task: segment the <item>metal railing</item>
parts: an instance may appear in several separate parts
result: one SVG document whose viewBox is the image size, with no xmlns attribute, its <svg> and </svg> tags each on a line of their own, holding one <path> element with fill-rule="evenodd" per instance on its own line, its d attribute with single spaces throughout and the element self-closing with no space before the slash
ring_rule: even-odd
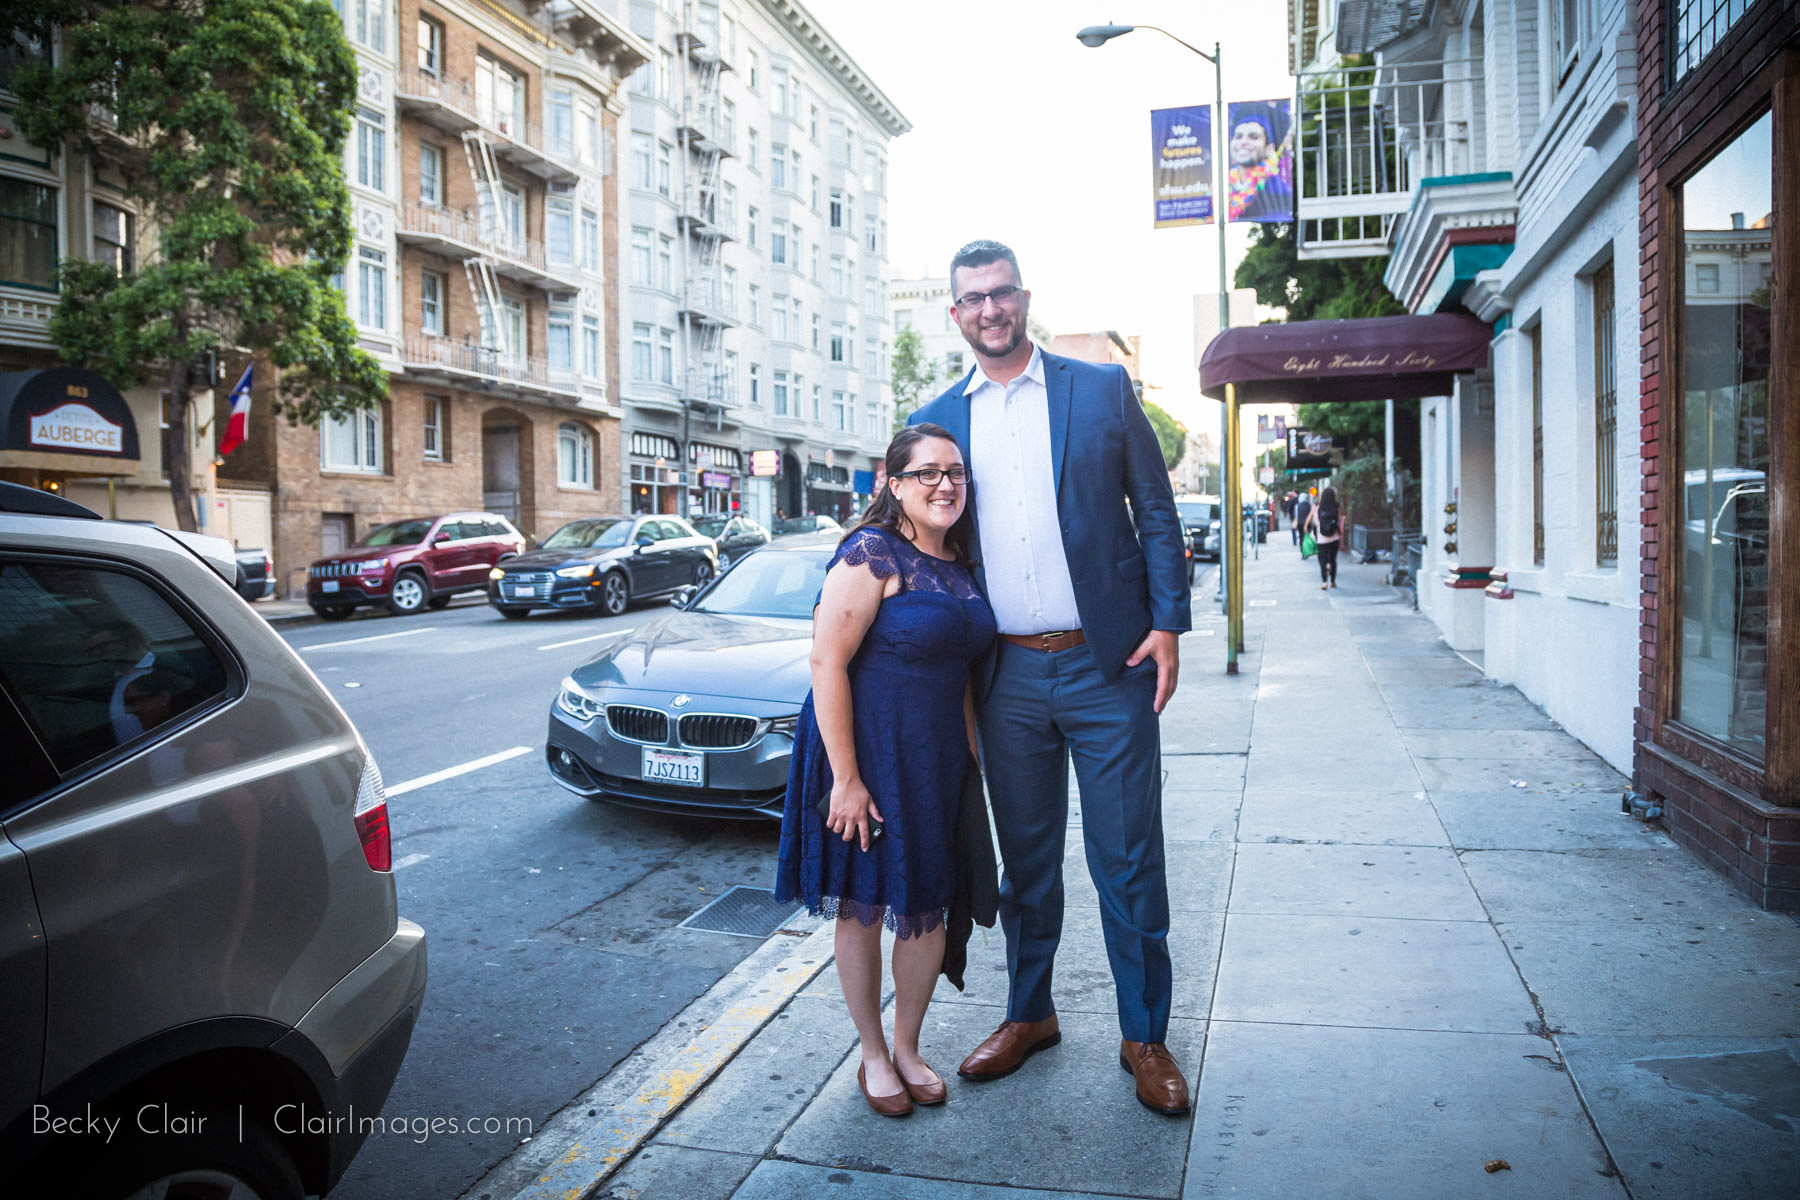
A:
<svg viewBox="0 0 1800 1200">
<path fill-rule="evenodd" d="M 527 237 L 516 237 L 498 230 L 495 236 L 488 236 L 480 222 L 450 209 L 416 204 L 404 205 L 401 217 L 402 231 L 430 235 L 492 257 L 511 261 L 545 274 L 552 274 L 543 242 Z M 575 271 L 573 264 L 561 264 L 569 274 Z"/>
<path fill-rule="evenodd" d="M 547 151 L 540 124 L 528 118 L 486 111 L 469 81 L 427 71 L 413 64 L 401 71 L 398 86 L 398 97 L 412 99 L 428 99 L 458 113 L 498 138 L 496 149 L 504 151 L 509 142 L 539 157 Z"/>
<path fill-rule="evenodd" d="M 1406 210 L 1421 180 L 1481 170 L 1478 138 L 1481 63 L 1473 59 L 1460 59 L 1344 67 L 1299 75 L 1293 135 L 1301 246 L 1317 253 L 1371 253 L 1384 248 L 1395 218 Z"/>
<path fill-rule="evenodd" d="M 580 391 L 579 381 L 567 372 L 552 372 L 543 356 L 513 356 L 502 354 L 499 350 L 472 342 L 433 337 L 409 337 L 403 343 L 402 360 L 407 366 L 433 368 L 451 373 L 574 395 Z"/>
</svg>

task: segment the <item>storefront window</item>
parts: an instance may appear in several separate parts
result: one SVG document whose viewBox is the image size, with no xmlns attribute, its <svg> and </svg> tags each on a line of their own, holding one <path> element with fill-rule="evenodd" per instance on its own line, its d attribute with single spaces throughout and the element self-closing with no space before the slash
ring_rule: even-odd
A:
<svg viewBox="0 0 1800 1200">
<path fill-rule="evenodd" d="M 1765 757 L 1770 455 L 1769 426 L 1772 234 L 1772 118 L 1766 115 L 1709 161 L 1681 190 L 1683 221 L 1681 340 L 1680 640 L 1675 716 L 1682 724 L 1758 761 Z"/>
</svg>

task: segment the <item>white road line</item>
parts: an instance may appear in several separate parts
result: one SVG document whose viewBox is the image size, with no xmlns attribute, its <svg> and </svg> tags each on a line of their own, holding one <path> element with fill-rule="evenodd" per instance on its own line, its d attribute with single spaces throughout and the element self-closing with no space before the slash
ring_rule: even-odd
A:
<svg viewBox="0 0 1800 1200">
<path fill-rule="evenodd" d="M 303 651 L 354 645 L 412 636 L 432 631 L 437 627 L 424 626 L 397 632 L 299 647 Z"/>
<path fill-rule="evenodd" d="M 435 772 L 385 788 L 386 796 L 391 798 L 512 759 L 533 752 L 533 747 L 521 746 Z"/>
<path fill-rule="evenodd" d="M 617 636 L 619 631 L 615 630 L 607 633 L 596 634 L 543 645 L 535 648 L 540 651 L 551 650 L 598 640 L 609 637 Z"/>
<path fill-rule="evenodd" d="M 422 853 L 413 853 L 393 862 L 391 869 L 396 871 L 429 859 L 430 855 Z"/>
</svg>

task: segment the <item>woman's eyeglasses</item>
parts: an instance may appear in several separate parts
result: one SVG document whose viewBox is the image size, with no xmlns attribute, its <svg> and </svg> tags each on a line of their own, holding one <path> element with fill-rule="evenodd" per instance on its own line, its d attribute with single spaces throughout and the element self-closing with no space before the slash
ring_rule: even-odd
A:
<svg viewBox="0 0 1800 1200">
<path fill-rule="evenodd" d="M 958 466 L 945 469 L 930 467 L 897 473 L 897 478 L 913 478 L 926 488 L 935 488 L 946 476 L 953 486 L 962 487 L 970 481 L 971 475 L 965 468 Z"/>
</svg>

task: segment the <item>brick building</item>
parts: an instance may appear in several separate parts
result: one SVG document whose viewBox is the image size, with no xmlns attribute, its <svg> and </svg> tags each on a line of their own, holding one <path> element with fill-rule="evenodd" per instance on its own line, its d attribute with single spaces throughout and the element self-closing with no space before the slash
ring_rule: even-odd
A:
<svg viewBox="0 0 1800 1200">
<path fill-rule="evenodd" d="M 341 0 L 339 7 L 360 68 L 358 111 L 345 156 L 356 240 L 340 283 L 362 344 L 389 372 L 389 397 L 374 410 L 312 429 L 272 419 L 260 395 L 249 442 L 220 466 L 222 480 L 267 486 L 274 509 L 273 553 L 281 592 L 296 593 L 308 563 L 389 520 L 453 509 L 487 508 L 540 537 L 572 517 L 620 512 L 619 313 L 609 282 L 617 278 L 617 178 L 612 169 L 625 79 L 652 54 L 649 46 L 591 0 L 398 0 Z"/>
<path fill-rule="evenodd" d="M 1634 763 L 1638 790 L 1662 806 L 1670 834 L 1766 908 L 1800 908 L 1800 588 L 1777 586 L 1800 535 L 1793 503 L 1800 422 L 1793 395 L 1800 350 L 1791 283 L 1800 273 L 1794 230 L 1800 226 L 1800 7 L 1791 0 L 1637 0 L 1640 283 L 1642 306 L 1640 417 L 1643 480 L 1639 682 Z"/>
</svg>

